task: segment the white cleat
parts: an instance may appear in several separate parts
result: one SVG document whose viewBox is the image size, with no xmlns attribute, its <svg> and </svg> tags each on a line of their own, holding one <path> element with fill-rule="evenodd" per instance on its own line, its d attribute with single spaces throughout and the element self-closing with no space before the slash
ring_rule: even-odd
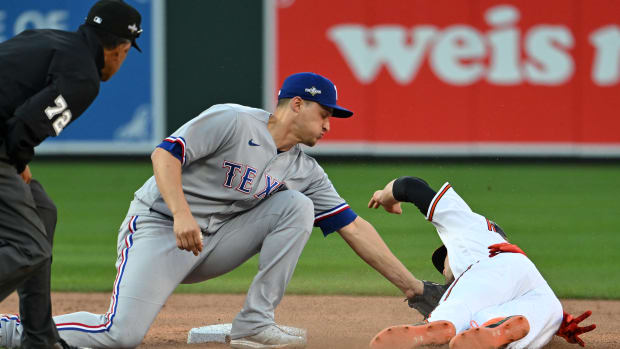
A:
<svg viewBox="0 0 620 349">
<path fill-rule="evenodd" d="M 302 331 L 295 333 L 303 336 L 294 335 L 291 330 L 286 331 L 278 326 L 276 325 L 271 325 L 261 332 L 255 335 L 231 340 L 229 345 L 233 348 L 238 349 L 260 349 L 275 348 L 298 349 L 306 348 L 305 347 L 307 343 L 305 336 L 305 331 Z"/>
</svg>

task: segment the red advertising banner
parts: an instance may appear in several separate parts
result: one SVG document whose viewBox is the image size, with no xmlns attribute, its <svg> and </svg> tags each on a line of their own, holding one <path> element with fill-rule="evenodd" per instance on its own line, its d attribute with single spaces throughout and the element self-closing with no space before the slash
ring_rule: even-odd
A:
<svg viewBox="0 0 620 349">
<path fill-rule="evenodd" d="M 333 119 L 330 132 L 320 143 L 319 150 L 328 153 L 447 154 L 451 155 L 504 154 L 591 156 L 620 156 L 620 1 L 612 0 L 583 1 L 579 0 L 511 1 L 474 0 L 358 0 L 354 1 L 314 0 L 278 0 L 273 2 L 275 22 L 275 88 L 290 74 L 302 71 L 312 71 L 326 76 L 337 85 L 340 104 L 356 112 L 352 119 Z"/>
</svg>

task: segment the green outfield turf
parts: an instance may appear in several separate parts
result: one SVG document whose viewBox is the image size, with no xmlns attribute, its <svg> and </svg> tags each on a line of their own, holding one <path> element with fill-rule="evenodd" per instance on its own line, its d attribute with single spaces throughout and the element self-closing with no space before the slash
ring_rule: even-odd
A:
<svg viewBox="0 0 620 349">
<path fill-rule="evenodd" d="M 393 178 L 403 175 L 423 176 L 436 189 L 448 180 L 474 210 L 496 221 L 507 233 L 512 242 L 519 244 L 537 265 L 559 297 L 594 298 L 620 298 L 620 251 L 620 164 L 544 164 L 504 163 L 472 163 L 408 162 L 401 164 L 345 163 L 327 162 L 323 165 L 337 189 L 356 212 L 374 225 L 394 252 L 418 278 L 440 281 L 441 277 L 431 265 L 430 254 L 441 243 L 431 224 L 427 222 L 413 205 L 406 206 L 402 216 L 390 215 L 381 210 L 371 210 L 365 207 L 372 192 Z M 134 192 L 151 174 L 150 164 L 146 162 L 58 162 L 44 161 L 31 164 L 34 177 L 40 179 L 59 207 L 59 220 L 55 240 L 52 286 L 55 291 L 110 291 L 115 277 L 116 244 L 117 232 Z M 362 261 L 336 233 L 324 238 L 316 228 L 303 253 L 287 292 L 309 294 L 399 295 L 399 291 Z M 182 292 L 245 293 L 256 270 L 256 257 L 232 273 L 197 285 L 183 285 L 178 289 Z"/>
</svg>

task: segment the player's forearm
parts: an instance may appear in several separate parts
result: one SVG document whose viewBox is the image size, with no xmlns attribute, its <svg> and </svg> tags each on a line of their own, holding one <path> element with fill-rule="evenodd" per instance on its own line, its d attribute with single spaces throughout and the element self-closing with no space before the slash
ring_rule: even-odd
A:
<svg viewBox="0 0 620 349">
<path fill-rule="evenodd" d="M 181 162 L 167 151 L 157 147 L 151 156 L 154 174 L 158 188 L 162 196 L 173 216 L 190 213 L 190 209 L 183 192 L 181 170 Z"/>
<path fill-rule="evenodd" d="M 423 283 L 414 277 L 389 249 L 372 225 L 360 217 L 357 217 L 355 221 L 340 230 L 339 233 L 355 252 L 367 263 L 385 277 L 403 292 L 408 298 L 412 297 L 416 294 L 422 294 L 423 290 Z"/>
</svg>

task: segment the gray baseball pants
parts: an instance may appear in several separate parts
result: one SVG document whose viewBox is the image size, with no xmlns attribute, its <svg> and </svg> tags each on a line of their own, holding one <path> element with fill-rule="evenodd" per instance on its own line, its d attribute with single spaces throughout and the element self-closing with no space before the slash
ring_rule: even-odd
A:
<svg viewBox="0 0 620 349">
<path fill-rule="evenodd" d="M 16 289 L 19 296 L 21 321 L 23 329 L 23 338 L 21 329 L 16 326 L 11 327 L 15 332 L 11 334 L 0 333 L 2 341 L 12 341 L 8 337 L 21 341 L 22 348 L 51 348 L 59 339 L 51 316 L 50 281 L 52 242 L 56 221 L 56 207 L 38 182 L 33 179 L 29 186 L 17 174 L 15 168 L 4 161 L 4 150 L 2 146 L 0 158 L 0 302 Z"/>
<path fill-rule="evenodd" d="M 252 209 L 229 220 L 216 232 L 203 235 L 204 248 L 199 256 L 177 249 L 172 220 L 160 216 L 144 215 L 127 217 L 120 228 L 118 242 L 117 273 L 110 308 L 106 314 L 96 314 L 80 312 L 54 317 L 61 337 L 73 345 L 81 347 L 116 348 L 131 348 L 139 345 L 166 300 L 180 283 L 195 283 L 211 279 L 233 270 L 254 255 L 260 253 L 258 271 L 249 289 L 243 308 L 233 321 L 232 338 L 239 338 L 259 333 L 266 327 L 274 323 L 274 310 L 281 300 L 312 229 L 314 218 L 313 204 L 310 199 L 297 191 L 287 190 L 275 194 Z"/>
</svg>

